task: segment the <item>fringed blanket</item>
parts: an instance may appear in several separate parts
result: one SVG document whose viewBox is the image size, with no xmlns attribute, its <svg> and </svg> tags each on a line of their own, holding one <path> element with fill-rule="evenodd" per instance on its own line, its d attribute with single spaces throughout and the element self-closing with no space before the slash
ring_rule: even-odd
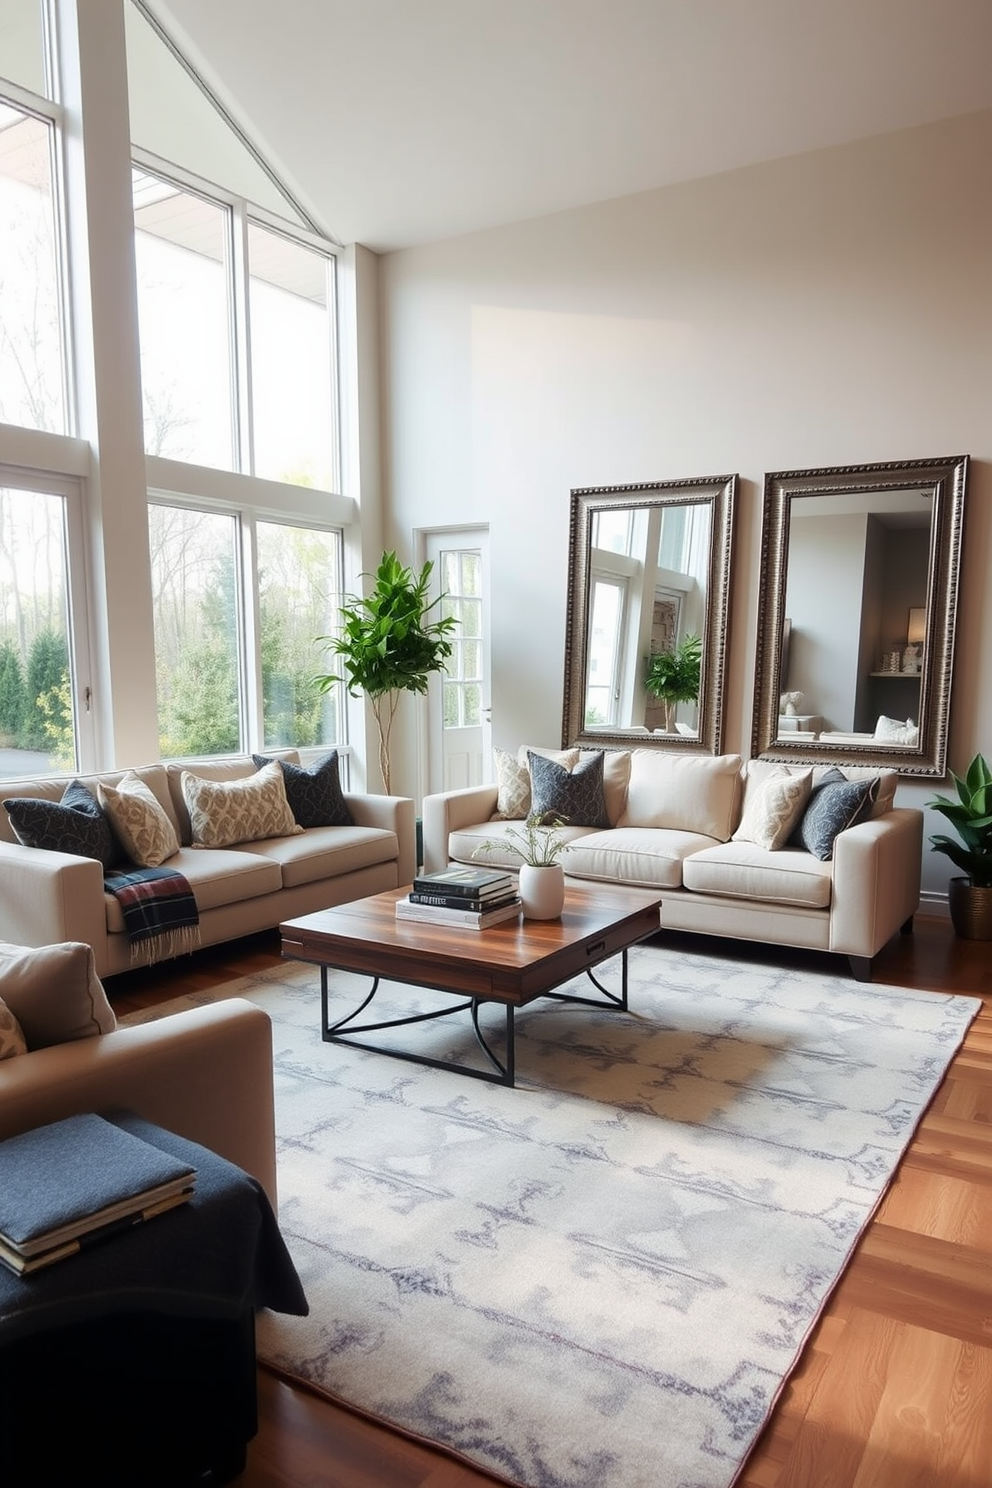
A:
<svg viewBox="0 0 992 1488">
<path fill-rule="evenodd" d="M 194 896 L 184 874 L 160 866 L 110 870 L 104 877 L 104 888 L 118 900 L 131 947 L 132 959 L 136 959 L 140 948 L 153 939 L 155 959 L 172 957 L 195 949 L 199 942 L 199 915 Z"/>
</svg>

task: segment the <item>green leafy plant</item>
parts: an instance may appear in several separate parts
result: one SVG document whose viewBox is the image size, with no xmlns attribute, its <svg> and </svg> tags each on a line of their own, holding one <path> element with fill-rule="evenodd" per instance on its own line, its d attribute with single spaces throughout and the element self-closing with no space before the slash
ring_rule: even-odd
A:
<svg viewBox="0 0 992 1488">
<path fill-rule="evenodd" d="M 992 887 L 992 772 L 980 752 L 972 760 L 963 778 L 949 772 L 957 791 L 958 800 L 945 796 L 936 796 L 927 803 L 929 807 L 943 815 L 955 829 L 961 838 L 960 842 L 941 834 L 932 835 L 929 840 L 934 850 L 946 854 L 975 887 Z"/>
<path fill-rule="evenodd" d="M 394 552 L 386 552 L 376 570 L 372 592 L 366 597 L 349 596 L 340 611 L 342 629 L 339 635 L 318 637 L 332 655 L 342 658 L 348 692 L 354 697 L 363 692 L 370 700 L 378 729 L 380 767 L 386 794 L 390 793 L 389 743 L 399 697 L 403 691 L 426 695 L 430 674 L 442 671 L 453 649 L 448 637 L 458 624 L 454 616 L 428 617 L 445 596 L 429 600 L 429 587 L 433 564 L 427 561 L 418 574 L 401 564 Z M 318 675 L 314 680 L 321 693 L 329 690 L 343 679 L 336 673 Z"/>
<path fill-rule="evenodd" d="M 536 867 L 547 867 L 559 863 L 562 854 L 569 850 L 570 844 L 559 829 L 567 825 L 565 818 L 545 812 L 542 816 L 530 815 L 521 828 L 510 827 L 497 839 L 484 841 L 473 852 L 473 858 L 500 849 L 509 850 L 520 859 L 521 863 Z"/>
<path fill-rule="evenodd" d="M 669 731 L 674 727 L 676 705 L 682 702 L 693 702 L 698 699 L 701 677 L 701 639 L 699 635 L 689 634 L 669 651 L 654 652 L 645 659 L 646 673 L 644 682 L 645 690 L 664 704 L 664 730 Z"/>
</svg>

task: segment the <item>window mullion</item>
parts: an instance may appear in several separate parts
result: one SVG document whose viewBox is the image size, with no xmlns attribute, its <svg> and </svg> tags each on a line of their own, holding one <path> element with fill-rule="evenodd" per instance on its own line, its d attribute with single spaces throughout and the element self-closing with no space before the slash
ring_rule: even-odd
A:
<svg viewBox="0 0 992 1488">
<path fill-rule="evenodd" d="M 244 710 L 243 739 L 249 752 L 262 746 L 264 739 L 262 657 L 262 635 L 258 573 L 258 540 L 254 513 L 243 512 L 239 523 L 241 555 L 240 576 L 243 650 L 242 667 L 244 679 Z"/>
</svg>

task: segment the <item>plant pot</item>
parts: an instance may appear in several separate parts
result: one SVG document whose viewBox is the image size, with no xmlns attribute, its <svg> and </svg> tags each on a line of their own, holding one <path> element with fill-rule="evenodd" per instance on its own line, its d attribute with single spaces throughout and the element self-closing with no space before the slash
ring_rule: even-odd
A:
<svg viewBox="0 0 992 1488">
<path fill-rule="evenodd" d="M 975 887 L 967 877 L 954 877 L 948 883 L 948 897 L 951 920 L 958 938 L 974 940 L 992 940 L 992 887 Z"/>
<path fill-rule="evenodd" d="M 541 867 L 522 863 L 519 872 L 519 887 L 523 916 L 528 919 L 545 920 L 557 918 L 561 914 L 564 904 L 564 869 L 559 863 Z"/>
</svg>

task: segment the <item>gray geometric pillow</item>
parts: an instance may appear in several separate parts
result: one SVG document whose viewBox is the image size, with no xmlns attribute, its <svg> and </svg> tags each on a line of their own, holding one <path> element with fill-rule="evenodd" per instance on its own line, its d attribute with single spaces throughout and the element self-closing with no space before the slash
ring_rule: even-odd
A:
<svg viewBox="0 0 992 1488">
<path fill-rule="evenodd" d="M 340 783 L 338 754 L 336 748 L 306 768 L 285 760 L 279 760 L 289 805 L 297 824 L 304 828 L 353 825 L 353 817 L 345 801 Z M 261 754 L 251 756 L 256 767 L 260 769 L 271 762 L 270 758 Z"/>
<path fill-rule="evenodd" d="M 66 788 L 59 803 L 33 798 L 12 798 L 3 802 L 18 840 L 25 846 L 46 849 L 98 860 L 106 868 L 121 860 L 122 849 L 98 800 L 89 789 L 78 780 L 74 780 Z"/>
<path fill-rule="evenodd" d="M 540 822 L 556 817 L 571 825 L 581 825 L 604 829 L 610 826 L 603 788 L 604 752 L 600 750 L 592 752 L 571 771 L 556 762 L 530 751 L 528 755 L 532 796 L 530 817 Z"/>
<path fill-rule="evenodd" d="M 822 862 L 832 858 L 834 840 L 840 832 L 868 818 L 878 793 L 879 781 L 877 777 L 871 779 L 822 784 L 813 796 L 802 819 L 799 830 L 803 846 Z"/>
</svg>

